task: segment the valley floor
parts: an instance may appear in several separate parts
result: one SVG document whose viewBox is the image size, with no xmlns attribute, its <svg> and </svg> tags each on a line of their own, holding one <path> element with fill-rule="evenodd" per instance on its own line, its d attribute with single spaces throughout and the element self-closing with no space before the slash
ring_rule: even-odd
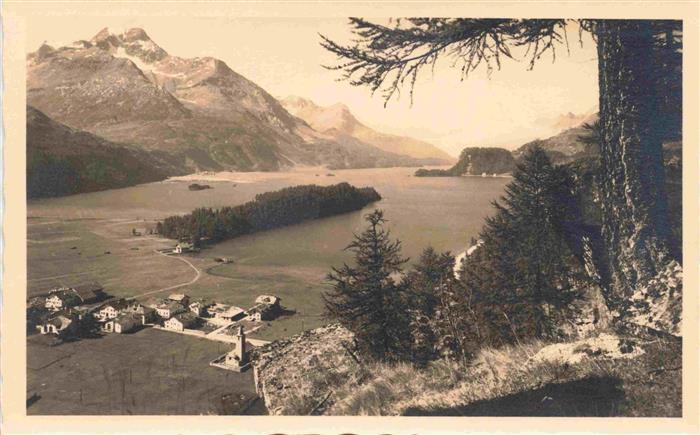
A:
<svg viewBox="0 0 700 435">
<path fill-rule="evenodd" d="M 320 285 L 308 284 L 322 281 L 323 273 L 300 270 L 291 275 L 280 270 L 241 264 L 219 264 L 205 250 L 197 255 L 175 257 L 158 254 L 155 250 L 173 246 L 174 242 L 147 235 L 135 236 L 130 232 L 135 228 L 144 235 L 153 222 L 123 219 L 61 219 L 36 217 L 28 219 L 28 297 L 43 294 L 53 287 L 95 281 L 103 285 L 110 296 L 145 299 L 152 297 L 165 297 L 172 291 L 244 307 L 251 307 L 259 294 L 274 294 L 281 297 L 285 310 L 282 316 L 272 322 L 264 322 L 250 335 L 251 339 L 275 340 L 321 324 Z M 230 344 L 148 328 L 132 334 L 113 334 L 50 346 L 46 336 L 30 335 L 27 342 L 27 382 L 28 414 L 210 414 L 224 413 L 243 414 L 267 414 L 265 407 L 256 395 L 251 372 L 237 373 L 208 366 L 212 359 L 231 350 Z M 229 395 L 225 404 L 220 398 Z"/>
<path fill-rule="evenodd" d="M 256 297 L 262 294 L 273 294 L 281 298 L 285 313 L 256 332 L 251 338 L 272 340 L 289 336 L 322 325 L 322 302 L 320 297 L 325 270 L 310 267 L 286 268 L 248 264 L 245 259 L 235 258 L 232 264 L 217 263 L 206 248 L 198 254 L 175 257 L 161 255 L 153 251 L 174 246 L 174 241 L 147 235 L 133 236 L 130 231 L 135 228 L 144 235 L 147 227 L 155 225 L 153 221 L 119 219 L 81 219 L 61 220 L 53 218 L 29 218 L 28 225 L 28 297 L 43 294 L 53 287 L 95 281 L 102 284 L 110 296 L 132 298 L 166 297 L 171 290 L 185 293 L 194 298 L 201 298 L 248 308 L 253 305 Z"/>
<path fill-rule="evenodd" d="M 237 414 L 267 414 L 266 409 L 255 393 L 251 372 L 237 373 L 208 366 L 209 361 L 230 350 L 226 344 L 148 328 L 132 334 L 112 334 L 99 338 L 64 343 L 58 346 L 48 346 L 44 336 L 36 335 L 29 337 L 27 345 L 27 391 L 29 415 L 85 415 L 118 414 L 140 415 L 155 414 L 185 415 L 230 413 Z M 223 395 L 232 395 L 229 403 L 221 400 Z"/>
</svg>

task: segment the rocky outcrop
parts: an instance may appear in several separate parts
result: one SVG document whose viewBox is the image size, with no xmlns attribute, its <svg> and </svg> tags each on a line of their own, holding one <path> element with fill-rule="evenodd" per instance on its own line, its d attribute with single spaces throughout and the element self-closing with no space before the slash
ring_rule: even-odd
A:
<svg viewBox="0 0 700 435">
<path fill-rule="evenodd" d="M 500 148 L 492 148 L 468 147 L 463 150 L 458 161 L 452 168 L 445 170 L 429 170 L 421 169 L 416 172 L 415 176 L 451 176 L 474 175 L 489 175 L 511 173 L 515 168 L 516 163 L 514 158 L 510 151 Z"/>
<path fill-rule="evenodd" d="M 644 353 L 643 348 L 633 340 L 628 338 L 624 338 L 608 333 L 601 333 L 601 334 L 576 341 L 570 342 L 552 344 L 544 347 L 535 354 L 528 362 L 530 364 L 541 364 L 546 363 L 560 365 L 572 365 L 577 364 L 586 359 L 605 360 L 610 360 L 622 358 L 628 359 L 635 358 Z"/>
<path fill-rule="evenodd" d="M 352 332 L 337 324 L 332 324 L 296 335 L 288 339 L 274 342 L 252 351 L 251 358 L 254 370 L 256 391 L 264 400 L 270 415 L 303 415 L 320 413 L 333 403 L 332 393 L 335 388 L 361 376 L 362 363 L 354 349 Z"/>
<path fill-rule="evenodd" d="M 683 278 L 682 268 L 678 262 L 672 261 L 645 285 L 639 287 L 632 295 L 629 306 L 622 320 L 627 323 L 655 331 L 680 337 L 681 333 L 682 309 L 682 290 Z"/>
</svg>

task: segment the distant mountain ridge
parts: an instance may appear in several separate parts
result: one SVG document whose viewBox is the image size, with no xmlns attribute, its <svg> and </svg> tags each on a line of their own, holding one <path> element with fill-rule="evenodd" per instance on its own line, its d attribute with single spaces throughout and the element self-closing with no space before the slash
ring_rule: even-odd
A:
<svg viewBox="0 0 700 435">
<path fill-rule="evenodd" d="M 420 169 L 416 172 L 416 176 L 452 176 L 494 174 L 511 173 L 515 168 L 517 163 L 528 150 L 536 146 L 542 147 L 554 164 L 568 163 L 583 158 L 594 157 L 600 153 L 596 146 L 587 143 L 580 138 L 590 133 L 583 125 L 587 123 L 592 125 L 597 119 L 597 113 L 584 117 L 582 123 L 572 128 L 567 129 L 555 135 L 545 139 L 537 139 L 524 144 L 512 151 L 496 147 L 490 148 L 468 147 L 463 150 L 458 161 L 452 168 L 445 170 L 430 170 Z"/>
<path fill-rule="evenodd" d="M 278 101 L 262 88 L 231 69 L 221 60 L 210 57 L 188 59 L 170 55 L 152 40 L 143 29 L 133 28 L 121 33 L 103 29 L 89 40 L 81 40 L 67 46 L 55 48 L 45 44 L 27 56 L 27 102 L 57 122 L 91 133 L 112 142 L 129 144 L 153 151 L 157 150 L 169 154 L 179 171 L 191 172 L 205 170 L 252 170 L 273 171 L 300 165 L 314 166 L 325 165 L 334 169 L 385 166 L 418 166 L 422 162 L 410 156 L 389 152 L 368 142 L 316 131 L 305 122 L 289 113 Z"/>
<path fill-rule="evenodd" d="M 473 147 L 468 147 L 463 150 L 457 163 L 447 170 L 435 169 L 420 169 L 416 171 L 416 176 L 454 176 L 510 173 L 515 169 L 517 162 L 521 160 L 526 152 L 536 146 L 541 147 L 546 153 L 554 164 L 565 164 L 584 159 L 599 157 L 600 151 L 597 144 L 582 139 L 592 133 L 585 125 L 594 126 L 598 119 L 598 113 L 593 113 L 582 118 L 581 124 L 574 127 L 568 128 L 553 136 L 543 139 L 537 139 L 526 143 L 512 151 L 496 147 L 487 148 Z M 668 140 L 663 143 L 665 164 L 680 165 L 682 154 L 682 144 L 678 141 Z"/>
<path fill-rule="evenodd" d="M 350 137 L 381 149 L 387 152 L 405 155 L 415 158 L 424 160 L 426 164 L 445 164 L 456 160 L 444 151 L 429 143 L 408 137 L 381 133 L 363 124 L 354 116 L 346 105 L 339 103 L 326 107 L 320 106 L 308 99 L 296 96 L 290 96 L 281 100 L 284 107 L 291 113 L 305 121 L 314 129 L 337 138 Z"/>
</svg>

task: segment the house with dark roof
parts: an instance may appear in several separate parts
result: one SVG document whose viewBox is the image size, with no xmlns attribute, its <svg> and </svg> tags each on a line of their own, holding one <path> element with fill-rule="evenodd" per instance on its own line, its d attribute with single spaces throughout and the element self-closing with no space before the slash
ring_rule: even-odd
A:
<svg viewBox="0 0 700 435">
<path fill-rule="evenodd" d="M 263 321 L 272 320 L 278 315 L 279 311 L 279 305 L 259 304 L 249 309 L 246 313 L 248 319 L 252 321 Z"/>
<path fill-rule="evenodd" d="M 154 308 L 138 303 L 132 303 L 127 309 L 126 311 L 134 315 L 140 316 L 142 324 L 149 324 L 155 322 L 157 316 L 156 311 Z"/>
<path fill-rule="evenodd" d="M 77 306 L 81 304 L 82 300 L 80 297 L 72 288 L 63 288 L 51 289 L 45 301 L 45 308 L 52 311 L 57 311 Z"/>
<path fill-rule="evenodd" d="M 77 317 L 65 311 L 61 311 L 55 313 L 43 322 L 36 326 L 41 334 L 52 334 L 59 337 L 63 337 L 74 334 L 77 330 L 78 322 Z"/>
<path fill-rule="evenodd" d="M 97 283 L 88 283 L 72 287 L 75 293 L 81 298 L 82 304 L 89 304 L 101 301 L 106 297 L 103 287 Z"/>
<path fill-rule="evenodd" d="M 246 311 L 249 320 L 256 321 L 265 321 L 274 319 L 281 312 L 280 297 L 269 295 L 260 295 L 255 299 L 256 305 Z"/>
</svg>

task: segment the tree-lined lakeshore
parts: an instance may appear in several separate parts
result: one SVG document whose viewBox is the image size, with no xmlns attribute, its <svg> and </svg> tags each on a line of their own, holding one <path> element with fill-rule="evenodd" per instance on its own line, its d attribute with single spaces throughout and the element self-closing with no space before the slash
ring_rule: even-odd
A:
<svg viewBox="0 0 700 435">
<path fill-rule="evenodd" d="M 230 239 L 243 235 L 290 225 L 312 219 L 316 219 L 359 210 L 371 203 L 380 200 L 381 196 L 372 187 L 358 188 L 344 182 L 329 186 L 307 185 L 289 187 L 281 190 L 258 194 L 253 201 L 233 207 L 223 207 L 218 209 L 206 208 L 199 208 L 183 216 L 170 216 L 157 224 L 156 229 L 159 234 L 172 239 L 191 241 L 195 246 L 203 240 L 214 242 Z"/>
</svg>

